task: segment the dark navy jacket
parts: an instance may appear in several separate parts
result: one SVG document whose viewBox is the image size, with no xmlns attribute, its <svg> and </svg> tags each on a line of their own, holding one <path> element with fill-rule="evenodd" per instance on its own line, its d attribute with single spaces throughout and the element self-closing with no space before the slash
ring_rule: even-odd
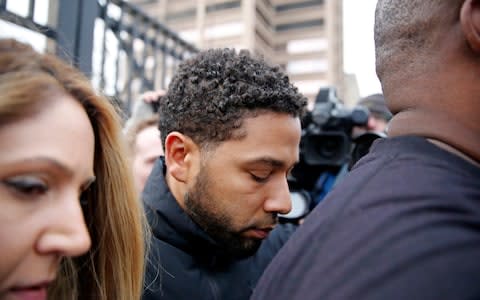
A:
<svg viewBox="0 0 480 300">
<path fill-rule="evenodd" d="M 295 232 L 265 270 L 252 296 L 251 300 L 351 300 L 415 300 L 480 299 L 480 168 L 420 137 L 406 136 L 375 141 L 371 149 L 311 213 L 300 228 Z"/>
<path fill-rule="evenodd" d="M 214 240 L 209 236 L 195 223 L 182 210 L 167 187 L 164 176 L 165 172 L 163 162 L 159 158 L 148 181 L 143 194 L 144 202 L 148 220 L 152 230 L 152 240 L 146 276 L 146 288 L 142 300 L 160 299 L 189 300 L 193 299 L 198 300 L 206 299 L 213 300 L 226 299 L 233 300 L 248 299 L 258 279 L 269 262 L 295 229 L 294 225 L 278 225 L 263 242 L 261 246 L 255 255 L 244 259 L 235 259 L 226 255 Z"/>
</svg>

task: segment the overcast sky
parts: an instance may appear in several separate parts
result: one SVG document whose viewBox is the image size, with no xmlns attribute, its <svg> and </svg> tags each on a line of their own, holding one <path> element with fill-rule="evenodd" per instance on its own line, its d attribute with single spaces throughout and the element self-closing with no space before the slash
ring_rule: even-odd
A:
<svg viewBox="0 0 480 300">
<path fill-rule="evenodd" d="M 381 87 L 375 72 L 374 44 L 373 37 L 373 28 L 375 7 L 377 0 L 344 0 L 344 69 L 346 73 L 354 73 L 357 77 L 360 92 L 360 96 L 366 96 L 370 94 L 381 92 Z"/>
</svg>

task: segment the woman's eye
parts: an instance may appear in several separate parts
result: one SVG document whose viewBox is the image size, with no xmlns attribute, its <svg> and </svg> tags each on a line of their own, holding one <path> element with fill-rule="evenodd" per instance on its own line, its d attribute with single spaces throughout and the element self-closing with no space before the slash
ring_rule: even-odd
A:
<svg viewBox="0 0 480 300">
<path fill-rule="evenodd" d="M 88 193 L 89 195 L 91 189 L 91 185 L 81 191 L 80 196 L 80 204 L 83 206 L 87 206 L 89 201 L 88 197 Z"/>
<path fill-rule="evenodd" d="M 17 176 L 3 180 L 4 184 L 15 191 L 21 194 L 28 196 L 39 196 L 44 194 L 48 191 L 48 187 L 46 183 L 42 180 L 36 177 L 30 176 Z"/>
<path fill-rule="evenodd" d="M 91 177 L 87 182 L 83 184 L 80 190 L 80 203 L 83 207 L 84 206 L 88 205 L 89 199 L 89 195 L 92 194 L 92 189 L 94 189 L 95 181 L 95 177 Z"/>
<path fill-rule="evenodd" d="M 88 205 L 88 200 L 86 192 L 82 192 L 80 195 L 80 203 L 83 207 L 84 206 Z"/>
</svg>

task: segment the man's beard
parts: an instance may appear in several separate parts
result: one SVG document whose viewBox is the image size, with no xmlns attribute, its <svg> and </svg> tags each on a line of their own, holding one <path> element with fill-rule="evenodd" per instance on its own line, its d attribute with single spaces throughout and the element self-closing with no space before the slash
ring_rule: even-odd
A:
<svg viewBox="0 0 480 300">
<path fill-rule="evenodd" d="M 187 214 L 211 237 L 223 247 L 226 252 L 235 257 L 242 258 L 253 255 L 258 249 L 261 243 L 259 239 L 248 238 L 241 236 L 241 232 L 245 231 L 250 228 L 246 228 L 240 231 L 234 229 L 231 219 L 235 216 L 230 216 L 218 211 L 217 201 L 212 196 L 209 191 L 211 184 L 209 174 L 203 165 L 197 177 L 194 187 L 190 191 L 186 192 L 184 197 L 185 201 L 185 206 Z M 274 215 L 271 219 L 275 220 Z"/>
</svg>

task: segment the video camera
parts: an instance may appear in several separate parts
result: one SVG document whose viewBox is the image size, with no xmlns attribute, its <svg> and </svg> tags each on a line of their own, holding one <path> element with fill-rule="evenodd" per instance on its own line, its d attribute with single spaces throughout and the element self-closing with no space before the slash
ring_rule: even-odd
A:
<svg viewBox="0 0 480 300">
<path fill-rule="evenodd" d="M 347 108 L 338 100 L 336 89 L 332 87 L 321 88 L 316 97 L 315 103 L 312 111 L 310 111 L 302 121 L 302 136 L 300 146 L 300 162 L 292 171 L 292 185 L 296 188 L 311 190 L 319 174 L 325 171 L 338 171 L 343 165 L 348 164 L 351 158 L 352 142 L 352 132 L 354 126 L 364 126 L 367 124 L 369 115 L 368 109 L 361 107 L 356 107 L 352 109 Z"/>
<path fill-rule="evenodd" d="M 325 173 L 337 175 L 341 169 L 350 163 L 353 144 L 352 133 L 354 126 L 364 126 L 368 123 L 369 114 L 368 109 L 359 106 L 352 109 L 349 109 L 343 105 L 337 96 L 337 90 L 333 87 L 326 87 L 320 89 L 316 97 L 313 110 L 309 111 L 302 121 L 302 135 L 300 145 L 300 161 L 293 169 L 288 179 L 292 197 L 293 207 L 292 212 L 282 217 L 293 219 L 302 212 L 298 205 L 306 209 L 309 204 L 294 202 L 305 201 L 314 188 L 320 176 Z"/>
</svg>

